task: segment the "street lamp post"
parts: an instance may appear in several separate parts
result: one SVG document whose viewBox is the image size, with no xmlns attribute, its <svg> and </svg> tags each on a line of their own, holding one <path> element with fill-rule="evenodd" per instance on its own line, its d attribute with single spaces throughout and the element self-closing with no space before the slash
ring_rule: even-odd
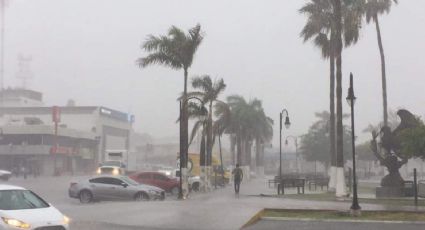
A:
<svg viewBox="0 0 425 230">
<path fill-rule="evenodd" d="M 285 140 L 285 145 L 288 145 L 288 139 L 291 138 L 293 139 L 295 143 L 295 147 L 296 161 L 296 172 L 297 176 L 299 175 L 299 171 L 298 156 L 298 138 L 295 136 L 289 135 L 291 136 L 287 136 Z"/>
<path fill-rule="evenodd" d="M 279 178 L 281 181 L 282 177 L 282 121 L 284 113 L 284 112 L 286 113 L 285 120 L 285 128 L 288 129 L 289 129 L 290 125 L 291 125 L 289 117 L 289 114 L 287 110 L 285 109 L 284 108 L 280 114 L 280 139 L 279 137 L 280 145 L 279 143 L 280 147 L 279 154 L 280 158 L 279 165 Z"/>
<path fill-rule="evenodd" d="M 352 145 L 352 150 L 353 172 L 353 196 L 352 205 L 350 209 L 353 216 L 360 216 L 361 214 L 361 208 L 359 205 L 358 200 L 357 187 L 356 172 L 356 168 L 355 147 L 355 135 L 354 114 L 354 106 L 356 98 L 354 94 L 353 81 L 353 75 L 354 74 L 350 73 L 350 86 L 348 90 L 348 94 L 346 99 L 351 108 L 351 123 Z"/>
</svg>

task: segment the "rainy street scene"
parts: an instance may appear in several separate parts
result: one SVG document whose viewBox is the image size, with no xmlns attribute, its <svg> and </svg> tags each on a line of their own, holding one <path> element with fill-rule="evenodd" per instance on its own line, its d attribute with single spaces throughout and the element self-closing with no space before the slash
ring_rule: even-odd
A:
<svg viewBox="0 0 425 230">
<path fill-rule="evenodd" d="M 425 0 L 203 0 L 0 0 L 0 230 L 274 230 L 278 229 L 297 230 L 421 230 L 425 228 L 425 73 L 424 68 L 425 30 L 421 25 L 425 23 Z"/>
</svg>

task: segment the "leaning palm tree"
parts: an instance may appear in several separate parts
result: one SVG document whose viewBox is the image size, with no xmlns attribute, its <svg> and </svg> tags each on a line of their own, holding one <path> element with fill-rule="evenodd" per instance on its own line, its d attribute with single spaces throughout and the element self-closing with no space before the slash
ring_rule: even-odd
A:
<svg viewBox="0 0 425 230">
<path fill-rule="evenodd" d="M 189 30 L 187 34 L 180 29 L 174 26 L 170 28 L 167 35 L 157 36 L 149 35 L 141 48 L 150 54 L 137 60 L 137 64 L 142 68 L 155 64 L 163 65 L 171 68 L 177 70 L 183 69 L 184 73 L 184 88 L 180 111 L 181 115 L 180 126 L 180 149 L 182 172 L 183 196 L 187 194 L 188 190 L 187 181 L 188 140 L 188 114 L 187 89 L 188 71 L 192 64 L 196 52 L 203 39 L 203 34 L 201 31 L 201 27 L 199 24 Z"/>
<path fill-rule="evenodd" d="M 196 91 L 187 93 L 189 98 L 194 97 L 200 98 L 203 103 L 207 105 L 208 109 L 205 129 L 206 135 L 206 160 L 205 165 L 201 166 L 201 173 L 204 175 L 203 178 L 205 180 L 203 184 L 205 186 L 204 190 L 210 190 L 210 181 L 209 179 L 212 173 L 212 167 L 211 169 L 212 161 L 212 151 L 214 143 L 213 116 L 213 106 L 218 100 L 219 95 L 225 90 L 226 86 L 223 79 L 218 80 L 213 82 L 208 74 L 202 76 L 194 77 L 192 80 L 192 86 Z"/>
<path fill-rule="evenodd" d="M 331 189 L 335 189 L 335 181 L 337 161 L 335 126 L 335 69 L 336 47 L 337 42 L 336 29 L 335 14 L 333 2 L 330 0 L 311 0 L 300 9 L 300 13 L 307 15 L 308 19 L 300 35 L 305 40 L 303 41 L 313 40 L 315 45 L 321 49 L 322 57 L 325 59 L 329 58 L 330 64 L 330 112 L 329 125 L 330 133 L 331 179 L 329 185 Z M 345 2 L 345 0 L 341 6 L 341 24 L 341 34 L 344 38 L 344 43 L 346 47 L 356 43 L 359 38 L 359 33 L 361 26 L 361 6 L 360 2 Z"/>
<path fill-rule="evenodd" d="M 201 138 L 200 147 L 200 163 L 201 167 L 206 165 L 206 147 L 205 142 L 207 131 L 208 111 L 206 107 L 199 103 L 189 102 L 188 105 L 188 113 L 189 119 L 191 119 L 195 120 L 195 122 L 192 129 L 189 140 L 189 146 L 193 141 L 198 134 L 200 134 Z"/>
<path fill-rule="evenodd" d="M 374 22 L 376 27 L 377 37 L 380 54 L 381 60 L 381 69 L 382 85 L 383 107 L 383 116 L 384 126 L 388 126 L 388 116 L 387 93 L 387 88 L 386 73 L 385 58 L 383 45 L 382 41 L 381 32 L 379 21 L 379 15 L 390 12 L 392 3 L 398 4 L 398 0 L 362 0 L 365 1 L 364 8 L 364 12 L 366 19 L 367 23 Z"/>
<path fill-rule="evenodd" d="M 212 160 L 213 136 L 213 107 L 214 103 L 218 101 L 219 95 L 225 90 L 226 86 L 223 79 L 218 80 L 213 82 L 209 75 L 204 75 L 193 78 L 192 83 L 193 88 L 199 91 L 190 92 L 188 95 L 189 97 L 194 96 L 200 97 L 202 101 L 207 104 L 208 108 L 207 131 L 207 166 L 211 166 Z"/>
</svg>

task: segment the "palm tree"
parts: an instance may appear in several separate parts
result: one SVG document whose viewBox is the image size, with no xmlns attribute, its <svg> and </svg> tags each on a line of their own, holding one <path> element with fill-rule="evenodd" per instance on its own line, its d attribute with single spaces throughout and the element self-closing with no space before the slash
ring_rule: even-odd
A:
<svg viewBox="0 0 425 230">
<path fill-rule="evenodd" d="M 170 28 L 167 35 L 158 36 L 150 35 L 142 45 L 142 49 L 149 53 L 147 56 L 137 59 L 137 63 L 139 67 L 144 68 L 150 65 L 157 64 L 163 65 L 176 70 L 183 69 L 184 73 L 184 88 L 181 106 L 180 135 L 180 150 L 182 169 L 182 183 L 186 194 L 188 190 L 187 183 L 187 177 L 188 143 L 188 114 L 187 89 L 188 71 L 192 64 L 196 52 L 203 39 L 203 34 L 201 30 L 201 26 L 198 24 L 189 30 L 187 34 L 186 34 L 180 29 L 174 26 Z"/>
<path fill-rule="evenodd" d="M 207 131 L 208 112 L 207 108 L 203 105 L 199 103 L 189 102 L 188 105 L 188 113 L 189 119 L 194 119 L 196 120 L 193 126 L 190 137 L 189 141 L 189 145 L 191 144 L 199 132 L 201 136 L 200 151 L 200 165 L 201 167 L 206 165 L 206 148 L 205 142 Z"/>
<path fill-rule="evenodd" d="M 196 91 L 188 93 L 188 98 L 195 97 L 199 98 L 202 101 L 203 105 L 207 105 L 208 108 L 207 113 L 207 117 L 205 121 L 205 126 L 204 131 L 206 135 L 206 160 L 205 164 L 201 166 L 201 177 L 204 181 L 203 185 L 205 185 L 204 191 L 210 188 L 209 178 L 211 175 L 212 171 L 211 167 L 212 163 L 212 151 L 214 143 L 213 117 L 213 107 L 214 103 L 218 101 L 219 95 L 225 90 L 226 86 L 224 83 L 223 79 L 218 80 L 213 82 L 208 74 L 202 76 L 194 77 L 192 80 L 192 86 Z M 203 166 L 207 166 L 206 168 Z"/>
<path fill-rule="evenodd" d="M 214 103 L 218 101 L 219 95 L 225 90 L 226 86 L 223 79 L 218 80 L 213 82 L 209 75 L 202 75 L 204 76 L 199 76 L 192 79 L 192 87 L 196 90 L 200 91 L 190 92 L 187 97 L 195 96 L 199 97 L 208 107 L 207 132 L 207 158 L 206 156 L 207 161 L 206 165 L 211 167 L 212 159 L 213 137 L 214 133 L 213 132 L 213 107 Z"/>
<path fill-rule="evenodd" d="M 379 15 L 390 12 L 393 1 L 396 5 L 398 2 L 398 0 L 365 0 L 364 8 L 364 12 L 366 19 L 367 23 L 371 23 L 373 21 L 375 24 L 377 35 L 378 44 L 380 53 L 381 61 L 382 88 L 383 104 L 383 112 L 384 126 L 388 126 L 388 115 L 387 94 L 386 73 L 385 58 L 383 45 L 382 41 L 381 32 L 379 21 Z"/>
<path fill-rule="evenodd" d="M 234 134 L 237 152 L 236 162 L 244 166 L 251 165 L 251 151 L 254 140 L 256 145 L 256 161 L 258 165 L 262 165 L 262 160 L 263 156 L 262 149 L 263 143 L 270 141 L 273 134 L 273 126 L 272 128 L 273 121 L 265 115 L 261 101 L 257 99 L 246 101 L 242 96 L 236 95 L 227 97 L 227 105 L 219 104 L 217 109 L 219 116 L 218 121 L 226 126 L 225 132 Z"/>
<path fill-rule="evenodd" d="M 321 49 L 322 57 L 325 59 L 329 58 L 330 64 L 330 115 L 329 119 L 330 139 L 331 171 L 331 179 L 329 185 L 331 189 L 335 187 L 335 178 L 334 178 L 337 162 L 336 146 L 335 123 L 335 68 L 336 46 L 337 42 L 334 6 L 332 0 L 313 0 L 302 7 L 299 12 L 308 15 L 308 20 L 300 35 L 305 40 L 303 41 L 313 40 L 315 45 Z M 360 4 L 356 2 L 352 3 L 345 2 L 341 6 L 342 15 L 341 18 L 342 23 L 341 34 L 344 38 L 345 45 L 346 47 L 356 43 L 359 38 L 359 31 L 361 27 L 361 11 Z"/>
</svg>

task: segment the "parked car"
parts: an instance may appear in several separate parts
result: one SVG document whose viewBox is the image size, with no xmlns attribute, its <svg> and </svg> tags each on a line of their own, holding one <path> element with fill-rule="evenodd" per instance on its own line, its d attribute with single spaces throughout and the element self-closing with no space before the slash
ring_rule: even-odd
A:
<svg viewBox="0 0 425 230">
<path fill-rule="evenodd" d="M 177 195 L 179 191 L 179 180 L 175 178 L 171 178 L 169 177 L 165 174 L 161 172 L 140 172 L 130 175 L 129 177 L 138 182 L 144 184 L 153 185 L 173 194 Z"/>
<path fill-rule="evenodd" d="M 77 183 L 73 182 L 71 183 L 68 191 L 71 198 L 79 199 L 81 203 L 89 203 L 94 201 L 107 200 L 134 200 L 138 201 L 143 200 L 163 200 L 165 197 L 165 192 L 163 189 L 153 186 L 138 183 L 127 176 L 107 176 L 102 175 L 100 176 L 90 178 Z"/>
<path fill-rule="evenodd" d="M 118 167 L 119 166 L 115 166 L 103 165 L 105 166 L 101 166 L 97 169 L 96 174 L 101 175 L 125 175 L 125 171 L 124 168 Z"/>
<path fill-rule="evenodd" d="M 33 230 L 38 229 L 52 229 L 65 230 L 69 229 L 69 218 L 64 215 L 50 204 L 45 201 L 36 194 L 31 191 L 20 187 L 8 185 L 0 185 L 0 229 L 4 230 L 21 229 Z"/>
<path fill-rule="evenodd" d="M 200 176 L 194 176 L 192 175 L 188 177 L 189 190 L 191 191 L 195 191 L 196 192 L 200 190 L 201 186 L 203 183 L 200 178 Z M 176 178 L 178 181 L 180 178 L 180 171 L 177 169 L 176 168 L 173 172 L 173 178 Z"/>
<path fill-rule="evenodd" d="M 0 170 L 0 179 L 6 181 L 10 180 L 9 179 L 12 175 L 13 174 L 9 171 L 5 170 Z"/>
</svg>

